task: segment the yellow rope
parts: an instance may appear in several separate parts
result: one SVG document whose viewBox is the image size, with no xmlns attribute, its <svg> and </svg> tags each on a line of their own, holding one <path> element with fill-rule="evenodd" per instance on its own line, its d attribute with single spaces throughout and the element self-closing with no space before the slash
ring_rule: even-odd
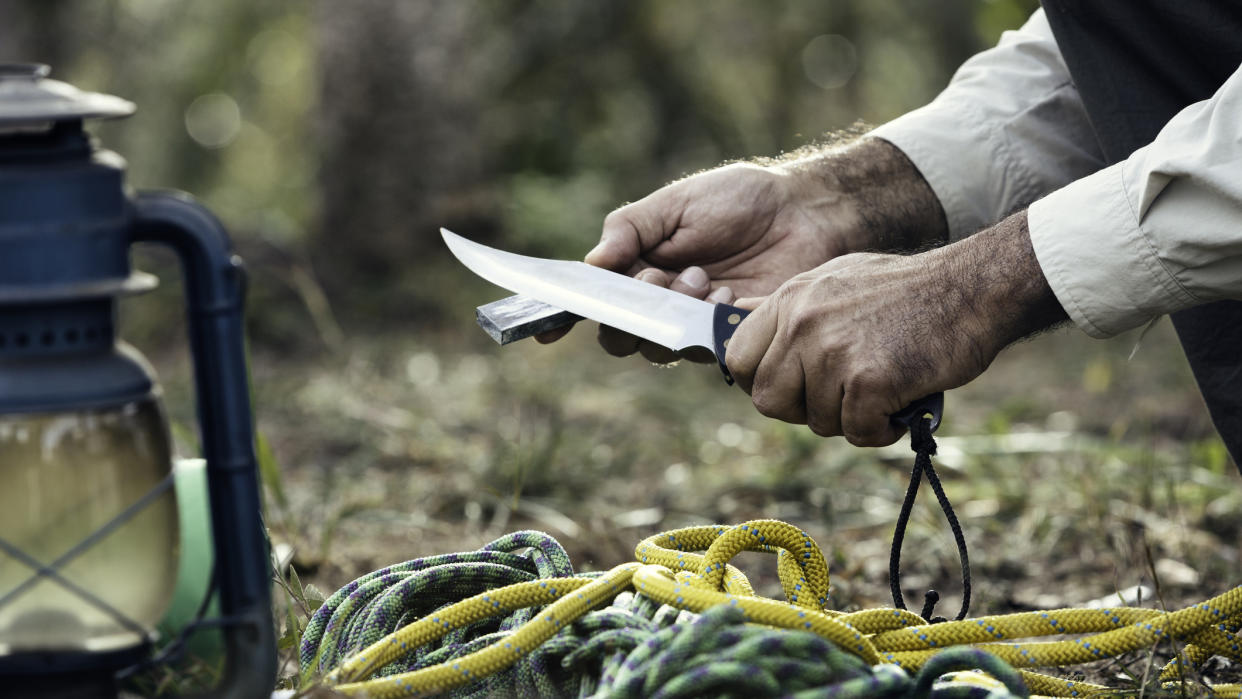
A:
<svg viewBox="0 0 1242 699">
<path fill-rule="evenodd" d="M 1242 623 L 1242 586 L 1182 610 L 1167 612 L 1133 608 L 1056 610 L 991 616 L 932 624 L 906 610 L 874 609 L 845 614 L 825 609 L 829 586 L 828 566 L 818 546 L 804 532 L 784 522 L 760 520 L 734 526 L 693 527 L 660 533 L 641 542 L 636 550 L 637 563 L 622 564 L 596 579 L 561 578 L 510 585 L 458 602 L 399 630 L 343 662 L 325 681 L 342 693 L 383 699 L 433 694 L 474 682 L 510 665 L 581 616 L 610 602 L 618 593 L 631 588 L 661 603 L 696 612 L 721 604 L 737 606 L 751 622 L 768 626 L 812 631 L 872 664 L 893 663 L 913 674 L 937 652 L 948 647 L 969 645 L 995 655 L 1015 668 L 1063 667 L 1149 649 L 1166 638 L 1187 643 L 1181 654 L 1187 668 L 1195 668 L 1215 654 L 1242 662 L 1241 638 L 1228 630 Z M 525 607 L 547 605 L 545 609 L 502 641 L 447 663 L 380 679 L 360 680 L 413 649 L 466 624 Z M 727 562 L 744 549 L 778 554 L 778 571 L 788 603 L 756 596 L 745 576 Z M 1103 686 L 1070 681 L 1023 670 L 1028 687 L 1035 694 L 1071 697 L 1115 691 Z M 1183 662 L 1176 659 L 1165 667 L 1159 679 L 1170 684 L 1181 680 Z M 1242 685 L 1216 685 L 1210 689 L 1218 696 L 1242 697 Z M 1028 639 L 1091 633 L 1072 640 L 1032 641 Z"/>
</svg>

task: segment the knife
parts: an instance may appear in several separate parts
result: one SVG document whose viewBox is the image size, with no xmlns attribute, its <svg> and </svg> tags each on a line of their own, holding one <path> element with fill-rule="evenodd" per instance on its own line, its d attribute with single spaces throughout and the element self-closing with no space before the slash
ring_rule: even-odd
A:
<svg viewBox="0 0 1242 699">
<path fill-rule="evenodd" d="M 727 304 L 714 304 L 582 262 L 529 257 L 483 246 L 441 227 L 440 232 L 448 248 L 459 261 L 476 274 L 489 282 L 570 313 L 596 321 L 677 351 L 693 347 L 704 347 L 713 351 L 727 383 L 732 384 L 733 379 L 724 360 L 728 342 L 749 311 Z M 894 422 L 908 428 L 914 420 L 930 414 L 932 432 L 939 426 L 943 412 L 943 393 L 936 393 L 915 401 L 889 418 Z"/>
</svg>

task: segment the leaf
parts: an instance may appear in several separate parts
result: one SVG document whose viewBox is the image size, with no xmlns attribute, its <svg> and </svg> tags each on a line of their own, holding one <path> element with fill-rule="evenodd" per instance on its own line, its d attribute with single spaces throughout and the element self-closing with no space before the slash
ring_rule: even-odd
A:
<svg viewBox="0 0 1242 699">
<path fill-rule="evenodd" d="M 296 614 L 294 605 L 290 604 L 286 610 L 286 627 L 284 632 L 277 643 L 278 649 L 283 650 L 287 650 L 296 646 L 300 640 L 301 630 L 298 618 Z"/>
<path fill-rule="evenodd" d="M 307 584 L 304 590 L 307 611 L 312 615 L 322 606 L 326 599 L 326 595 L 313 584 Z"/>
<path fill-rule="evenodd" d="M 299 577 L 294 566 L 290 565 L 288 568 L 288 579 L 290 586 L 291 593 L 296 601 L 305 606 L 305 591 L 302 585 Z"/>
<path fill-rule="evenodd" d="M 256 453 L 261 480 L 266 490 L 275 500 L 278 506 L 285 511 L 288 507 L 288 501 L 283 488 L 283 483 L 279 467 L 269 441 L 262 432 L 256 431 Z"/>
</svg>

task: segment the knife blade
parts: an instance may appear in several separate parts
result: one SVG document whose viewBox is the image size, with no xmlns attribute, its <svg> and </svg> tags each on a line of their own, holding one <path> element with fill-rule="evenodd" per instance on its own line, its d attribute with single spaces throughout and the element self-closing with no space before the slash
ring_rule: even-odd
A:
<svg viewBox="0 0 1242 699">
<path fill-rule="evenodd" d="M 713 351 L 726 381 L 732 385 L 733 379 L 724 360 L 729 340 L 749 311 L 726 304 L 713 304 L 652 284 L 581 262 L 530 257 L 488 247 L 441 228 L 441 235 L 452 254 L 471 271 L 489 282 L 563 310 L 610 326 L 677 351 L 693 347 L 704 347 Z M 943 410 L 943 393 L 937 393 L 918 400 L 889 418 L 909 428 L 912 421 L 926 414 L 931 414 L 933 431 L 939 426 Z"/>
</svg>

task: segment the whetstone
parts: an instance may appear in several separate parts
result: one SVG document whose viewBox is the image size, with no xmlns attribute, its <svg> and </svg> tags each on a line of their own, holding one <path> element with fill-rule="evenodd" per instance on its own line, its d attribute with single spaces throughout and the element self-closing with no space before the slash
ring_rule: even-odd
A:
<svg viewBox="0 0 1242 699">
<path fill-rule="evenodd" d="M 581 317 L 534 299 L 520 295 L 514 295 L 476 308 L 476 318 L 479 325 L 501 346 L 543 332 L 571 325 L 581 319 Z"/>
</svg>

